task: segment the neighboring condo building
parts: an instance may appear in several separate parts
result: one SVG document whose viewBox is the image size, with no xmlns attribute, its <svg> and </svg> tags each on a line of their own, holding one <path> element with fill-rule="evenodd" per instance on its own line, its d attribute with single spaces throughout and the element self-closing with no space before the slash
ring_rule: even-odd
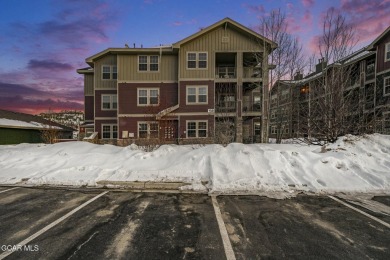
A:
<svg viewBox="0 0 390 260">
<path fill-rule="evenodd" d="M 234 21 L 226 18 L 170 46 L 160 46 L 153 48 L 132 48 L 109 48 L 86 59 L 87 64 L 91 67 L 77 70 L 77 72 L 84 75 L 85 109 L 85 125 L 87 133 L 97 132 L 101 142 L 124 144 L 132 142 L 140 143 L 153 139 L 175 143 L 210 143 L 222 140 L 241 142 L 268 141 L 268 126 L 267 117 L 261 117 L 267 113 L 268 92 L 268 76 L 268 55 L 277 47 L 275 43 Z"/>
</svg>

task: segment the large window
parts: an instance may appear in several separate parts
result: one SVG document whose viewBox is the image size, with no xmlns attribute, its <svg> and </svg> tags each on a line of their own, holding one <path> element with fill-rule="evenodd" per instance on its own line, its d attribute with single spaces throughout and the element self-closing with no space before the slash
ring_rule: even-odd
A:
<svg viewBox="0 0 390 260">
<path fill-rule="evenodd" d="M 385 79 L 384 77 L 384 94 L 385 96 L 390 95 L 390 77 L 386 77 Z"/>
<path fill-rule="evenodd" d="M 117 95 L 109 95 L 103 94 L 101 100 L 102 103 L 101 108 L 103 110 L 116 110 L 117 108 Z"/>
<path fill-rule="evenodd" d="M 146 106 L 150 105 L 154 106 L 159 104 L 159 89 L 138 89 L 138 106 Z"/>
<path fill-rule="evenodd" d="M 206 86 L 187 86 L 186 90 L 187 104 L 207 104 L 208 102 L 208 96 L 207 91 L 208 93 L 208 87 Z"/>
<path fill-rule="evenodd" d="M 207 66 L 208 56 L 207 52 L 188 52 L 187 55 L 187 68 L 190 69 L 207 69 Z"/>
<path fill-rule="evenodd" d="M 385 62 L 388 61 L 390 61 L 390 42 L 386 44 L 385 49 Z"/>
<path fill-rule="evenodd" d="M 102 139 L 117 139 L 118 135 L 118 129 L 117 125 L 107 124 L 103 124 L 102 127 Z"/>
<path fill-rule="evenodd" d="M 203 138 L 207 137 L 207 121 L 187 121 L 187 127 L 186 131 L 187 135 L 187 138 Z"/>
<path fill-rule="evenodd" d="M 159 129 L 158 124 L 157 122 L 138 122 L 138 137 L 142 139 L 158 138 Z"/>
<path fill-rule="evenodd" d="M 151 56 L 145 55 L 141 55 L 139 56 L 138 57 L 138 70 L 141 72 L 158 72 L 159 70 L 159 56 L 157 55 L 149 55 Z"/>
<path fill-rule="evenodd" d="M 109 65 L 102 65 L 102 79 L 105 80 L 113 80 L 117 79 L 117 66 Z"/>
</svg>

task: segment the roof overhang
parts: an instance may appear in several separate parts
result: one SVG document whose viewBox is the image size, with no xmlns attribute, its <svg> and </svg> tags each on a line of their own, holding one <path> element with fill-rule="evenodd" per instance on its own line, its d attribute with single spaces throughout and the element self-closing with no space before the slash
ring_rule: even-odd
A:
<svg viewBox="0 0 390 260">
<path fill-rule="evenodd" d="M 380 41 L 389 31 L 390 33 L 390 26 L 383 32 L 381 32 L 383 33 L 379 35 L 371 44 L 367 46 L 367 50 L 375 50 L 375 48 L 377 45 L 378 41 Z"/>
</svg>

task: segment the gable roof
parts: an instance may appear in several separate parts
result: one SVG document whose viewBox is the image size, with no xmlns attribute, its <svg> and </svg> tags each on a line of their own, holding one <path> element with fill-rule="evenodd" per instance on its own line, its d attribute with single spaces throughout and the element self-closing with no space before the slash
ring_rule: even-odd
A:
<svg viewBox="0 0 390 260">
<path fill-rule="evenodd" d="M 261 35 L 250 29 L 231 19 L 227 17 L 203 29 L 198 32 L 187 37 L 173 44 L 173 48 L 178 48 L 183 44 L 188 42 L 202 35 L 207 33 L 216 28 L 223 25 L 230 25 L 242 32 L 248 35 L 250 35 L 262 41 L 264 41 L 269 44 L 272 49 L 278 48 L 276 43 Z"/>
<path fill-rule="evenodd" d="M 379 35 L 367 48 L 369 50 L 373 50 L 376 46 L 378 42 L 379 41 L 388 33 L 390 32 L 390 25 L 386 30 Z"/>
<path fill-rule="evenodd" d="M 54 127 L 59 130 L 66 131 L 74 131 L 72 128 L 47 120 L 39 116 L 10 111 L 4 110 L 0 110 L 0 128 L 14 128 L 31 129 L 35 129 L 39 130 L 46 129 L 50 127 Z"/>
</svg>

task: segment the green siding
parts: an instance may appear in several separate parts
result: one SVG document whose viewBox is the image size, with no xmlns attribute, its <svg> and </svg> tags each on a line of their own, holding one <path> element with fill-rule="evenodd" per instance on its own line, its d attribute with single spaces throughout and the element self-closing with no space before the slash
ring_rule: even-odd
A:
<svg viewBox="0 0 390 260">
<path fill-rule="evenodd" d="M 38 130 L 23 129 L 5 128 L 0 128 L 0 145 L 9 144 L 30 143 L 41 143 L 43 142 L 41 138 L 41 132 Z"/>
</svg>

